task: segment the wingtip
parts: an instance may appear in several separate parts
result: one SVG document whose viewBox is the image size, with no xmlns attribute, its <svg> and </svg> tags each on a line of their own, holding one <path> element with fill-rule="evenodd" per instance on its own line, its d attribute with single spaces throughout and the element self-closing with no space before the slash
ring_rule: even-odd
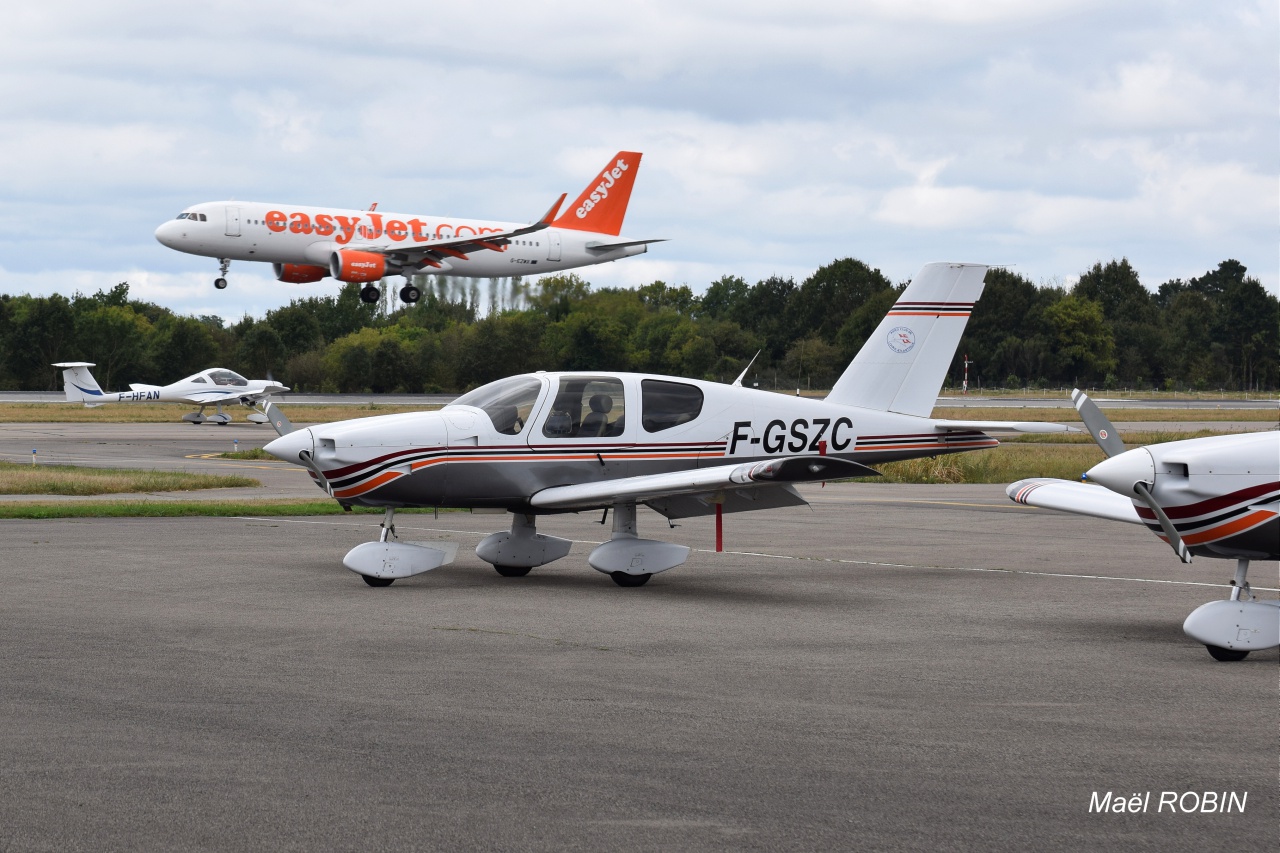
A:
<svg viewBox="0 0 1280 853">
<path fill-rule="evenodd" d="M 539 224 L 550 225 L 556 218 L 562 205 L 567 197 L 567 193 L 562 193 L 543 217 L 539 220 Z"/>
</svg>

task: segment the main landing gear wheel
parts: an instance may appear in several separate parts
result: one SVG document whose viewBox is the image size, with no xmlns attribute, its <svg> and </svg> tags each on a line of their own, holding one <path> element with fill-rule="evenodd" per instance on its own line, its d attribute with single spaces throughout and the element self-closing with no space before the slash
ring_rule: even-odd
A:
<svg viewBox="0 0 1280 853">
<path fill-rule="evenodd" d="M 367 575 L 361 575 L 362 578 L 367 585 L 378 588 L 390 586 L 394 582 L 395 578 L 380 578 Z"/>
<path fill-rule="evenodd" d="M 533 567 L 524 566 L 494 565 L 494 569 L 503 577 L 522 577 L 528 575 Z"/>
<path fill-rule="evenodd" d="M 408 285 L 400 289 L 399 295 L 401 300 L 407 304 L 413 304 L 418 302 L 421 297 L 421 293 L 420 289 L 412 285 Z"/>
<path fill-rule="evenodd" d="M 377 303 L 381 297 L 381 291 L 376 287 L 369 285 L 361 289 L 359 294 L 361 301 L 367 304 L 372 304 Z"/>
<path fill-rule="evenodd" d="M 625 572 L 616 571 L 609 574 L 611 578 L 619 587 L 637 587 L 642 586 L 648 582 L 652 576 L 652 573 L 636 574 L 629 574 Z"/>
<path fill-rule="evenodd" d="M 1249 654 L 1248 650 L 1239 650 L 1231 649 L 1210 645 L 1205 645 L 1208 652 L 1215 660 L 1225 662 L 1234 662 L 1242 660 Z"/>
<path fill-rule="evenodd" d="M 214 280 L 214 284 L 215 288 L 221 290 L 227 288 L 228 284 L 227 279 L 220 277 Z"/>
</svg>

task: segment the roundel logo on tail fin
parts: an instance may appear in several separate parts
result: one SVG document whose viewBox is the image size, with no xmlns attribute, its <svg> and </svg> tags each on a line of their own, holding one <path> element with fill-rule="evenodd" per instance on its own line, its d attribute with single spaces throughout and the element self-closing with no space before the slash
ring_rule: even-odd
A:
<svg viewBox="0 0 1280 853">
<path fill-rule="evenodd" d="M 899 326 L 890 330 L 887 335 L 887 343 L 890 349 L 899 354 L 908 352 L 916 345 L 916 336 L 913 330 L 904 326 Z"/>
</svg>

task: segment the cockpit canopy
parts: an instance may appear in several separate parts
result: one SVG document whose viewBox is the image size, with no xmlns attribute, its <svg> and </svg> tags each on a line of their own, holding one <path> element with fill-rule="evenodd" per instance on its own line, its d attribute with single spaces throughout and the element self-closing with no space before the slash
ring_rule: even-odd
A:
<svg viewBox="0 0 1280 853">
<path fill-rule="evenodd" d="M 233 371 L 222 369 L 214 369 L 189 377 L 187 381 L 198 384 L 210 384 L 221 386 L 243 387 L 249 384 L 248 380 Z"/>
<path fill-rule="evenodd" d="M 207 221 L 207 214 L 191 212 L 182 212 L 175 218 L 179 220 L 203 221 Z"/>
</svg>

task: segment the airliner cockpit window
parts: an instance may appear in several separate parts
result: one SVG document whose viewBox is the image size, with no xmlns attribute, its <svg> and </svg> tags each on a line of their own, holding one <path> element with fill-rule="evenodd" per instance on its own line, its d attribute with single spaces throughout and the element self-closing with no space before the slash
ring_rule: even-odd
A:
<svg viewBox="0 0 1280 853">
<path fill-rule="evenodd" d="M 573 376 L 562 378 L 543 428 L 543 435 L 549 438 L 596 438 L 618 436 L 624 431 L 625 400 L 621 381 L 613 377 L 591 377 Z"/>
<path fill-rule="evenodd" d="M 227 370 L 216 370 L 210 372 L 209 375 L 214 384 L 222 386 L 246 386 L 249 384 L 247 380 L 234 372 Z"/>
<path fill-rule="evenodd" d="M 179 220 L 187 219 L 192 215 L 185 212 L 180 214 L 175 218 Z"/>
<path fill-rule="evenodd" d="M 510 435 L 519 435 L 532 412 L 542 388 L 542 382 L 534 377 L 511 377 L 493 382 L 473 390 L 455 400 L 445 408 L 464 405 L 479 408 L 486 413 L 499 433 Z"/>
<path fill-rule="evenodd" d="M 669 381 L 644 379 L 642 383 L 642 425 L 647 432 L 659 432 L 692 421 L 700 414 L 704 399 L 703 392 L 695 386 Z"/>
</svg>

